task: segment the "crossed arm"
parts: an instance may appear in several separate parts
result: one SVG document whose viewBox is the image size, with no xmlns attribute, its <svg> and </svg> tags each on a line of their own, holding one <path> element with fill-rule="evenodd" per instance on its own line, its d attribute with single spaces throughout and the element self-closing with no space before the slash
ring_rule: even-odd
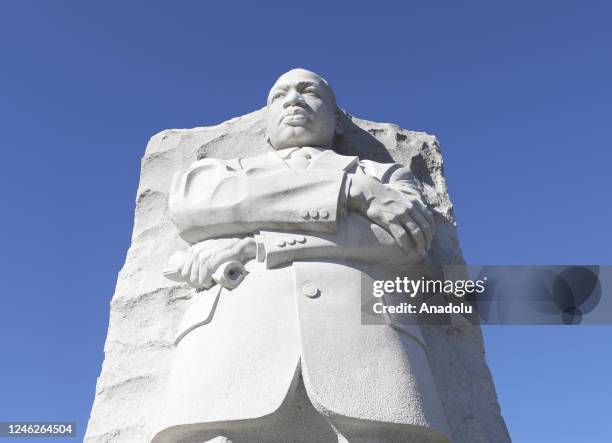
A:
<svg viewBox="0 0 612 443">
<path fill-rule="evenodd" d="M 203 287 L 218 266 L 229 260 L 238 260 L 244 263 L 255 258 L 271 267 L 301 259 L 316 258 L 342 258 L 374 263 L 415 263 L 422 260 L 430 246 L 432 238 L 433 217 L 425 205 L 409 170 L 398 167 L 382 182 L 375 177 L 365 174 L 352 174 L 331 170 L 278 170 L 263 172 L 244 171 L 220 160 L 207 159 L 196 163 L 185 173 L 177 174 L 171 187 L 169 204 L 171 216 L 182 238 L 193 244 L 181 267 L 182 278 L 197 287 Z"/>
</svg>

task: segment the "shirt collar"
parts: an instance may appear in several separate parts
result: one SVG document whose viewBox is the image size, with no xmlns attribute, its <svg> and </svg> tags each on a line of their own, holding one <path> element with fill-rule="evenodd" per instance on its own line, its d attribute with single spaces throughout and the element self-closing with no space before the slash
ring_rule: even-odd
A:
<svg viewBox="0 0 612 443">
<path fill-rule="evenodd" d="M 305 150 L 310 153 L 313 159 L 317 156 L 328 149 L 324 148 L 314 147 L 290 147 L 292 148 L 287 148 L 280 150 L 275 150 L 270 148 L 276 155 L 282 159 L 286 159 L 290 157 L 292 153 L 300 149 Z"/>
</svg>

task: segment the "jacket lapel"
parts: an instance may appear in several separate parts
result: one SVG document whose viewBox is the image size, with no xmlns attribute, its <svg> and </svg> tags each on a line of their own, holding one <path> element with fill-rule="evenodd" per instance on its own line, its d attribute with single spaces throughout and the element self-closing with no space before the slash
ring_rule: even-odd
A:
<svg viewBox="0 0 612 443">
<path fill-rule="evenodd" d="M 270 170 L 289 169 L 289 167 L 275 152 L 267 152 L 269 153 L 253 157 L 249 157 L 240 159 L 240 164 L 244 172 L 253 173 Z"/>
<path fill-rule="evenodd" d="M 327 169 L 348 171 L 359 160 L 357 156 L 347 156 L 341 155 L 330 149 L 327 149 L 315 158 L 310 165 L 308 169 Z"/>
</svg>

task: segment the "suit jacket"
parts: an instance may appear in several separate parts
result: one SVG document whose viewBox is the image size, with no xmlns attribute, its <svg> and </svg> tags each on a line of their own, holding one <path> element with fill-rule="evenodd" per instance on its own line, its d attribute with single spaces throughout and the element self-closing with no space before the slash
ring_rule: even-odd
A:
<svg viewBox="0 0 612 443">
<path fill-rule="evenodd" d="M 359 419 L 407 427 L 424 441 L 439 441 L 450 434 L 427 359 L 427 350 L 418 326 L 390 318 L 388 325 L 361 325 L 362 287 L 371 279 L 389 279 L 397 275 L 397 265 L 420 262 L 423 257 L 401 251 L 390 234 L 361 216 L 346 210 L 350 174 L 367 174 L 404 193 L 421 196 L 410 171 L 397 164 L 383 164 L 340 155 L 328 149 L 314 159 L 306 170 L 294 170 L 274 152 L 256 157 L 230 160 L 204 159 L 174 177 L 169 198 L 170 213 L 181 237 L 191 243 L 226 236 L 256 235 L 259 257 L 247 265 L 250 274 L 232 292 L 216 287 L 195 296 L 179 330 L 175 359 L 166 389 L 155 442 L 177 441 L 177 437 L 233 422 L 270 417 L 295 387 L 296 374 L 301 370 L 308 396 L 317 408 L 339 419 Z"/>
</svg>

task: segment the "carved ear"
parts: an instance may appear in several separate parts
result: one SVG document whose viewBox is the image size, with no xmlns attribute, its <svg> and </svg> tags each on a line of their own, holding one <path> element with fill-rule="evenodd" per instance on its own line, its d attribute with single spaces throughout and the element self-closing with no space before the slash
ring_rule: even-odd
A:
<svg viewBox="0 0 612 443">
<path fill-rule="evenodd" d="M 340 108 L 336 108 L 335 114 L 336 116 L 335 134 L 339 136 L 343 135 L 345 131 L 344 118 L 345 118 L 344 113 Z"/>
</svg>

